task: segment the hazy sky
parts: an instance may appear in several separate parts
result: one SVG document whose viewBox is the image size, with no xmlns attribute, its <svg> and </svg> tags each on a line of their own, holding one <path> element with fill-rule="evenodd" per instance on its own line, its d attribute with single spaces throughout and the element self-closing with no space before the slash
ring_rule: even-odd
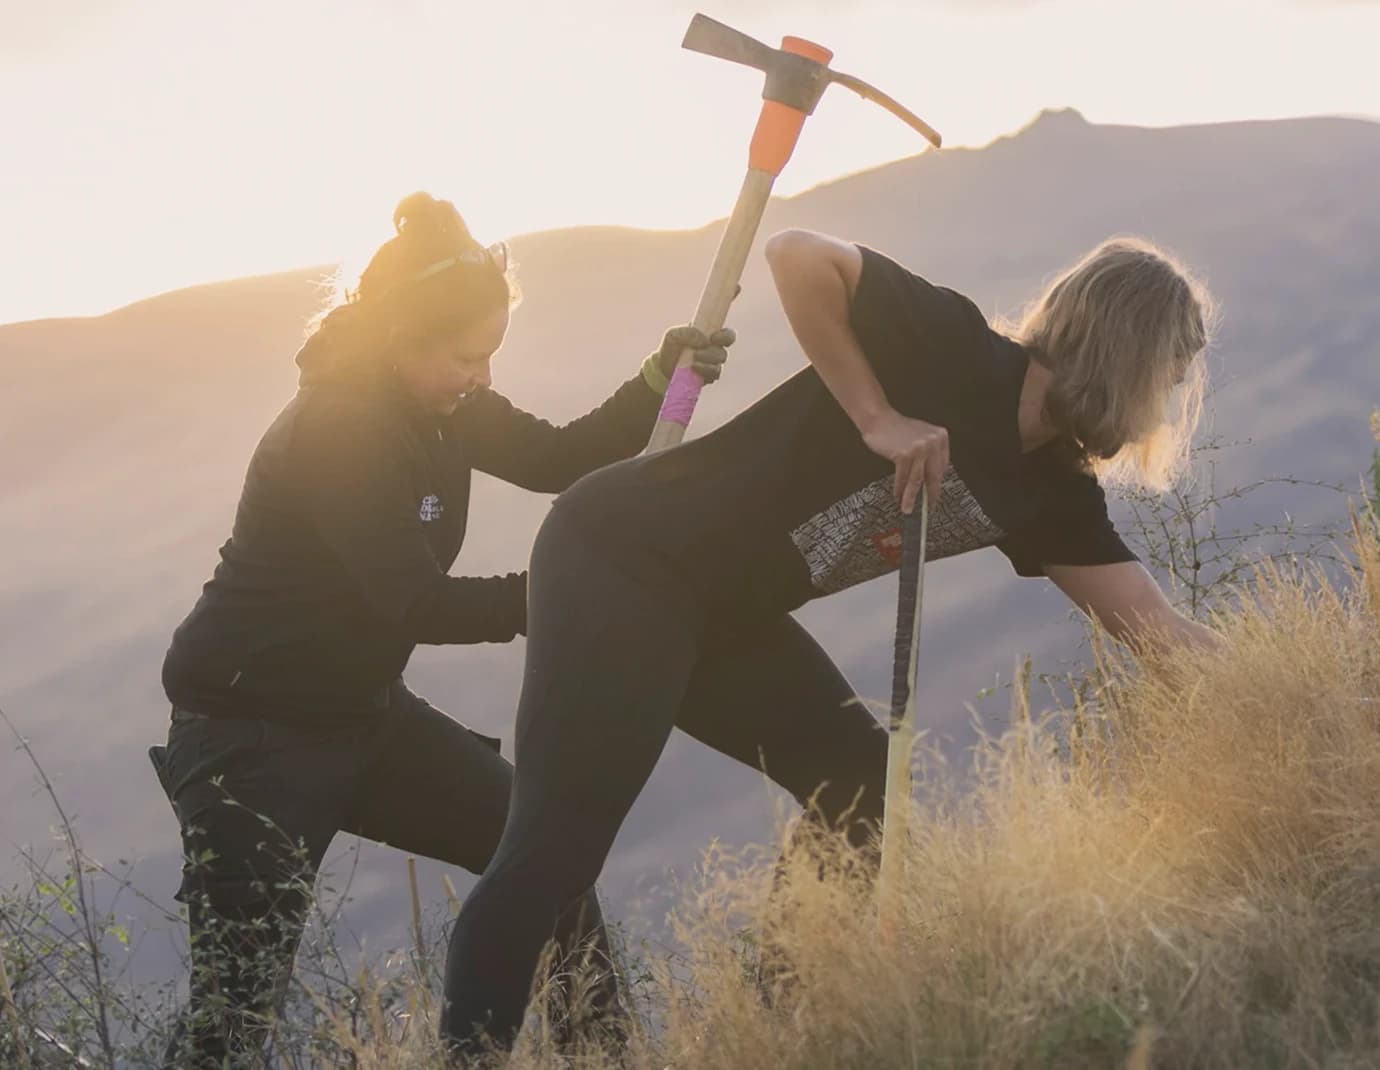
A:
<svg viewBox="0 0 1380 1070">
<path fill-rule="evenodd" d="M 339 259 L 386 238 L 396 199 L 419 187 L 455 200 L 481 240 L 571 223 L 618 223 L 657 227 L 697 226 L 727 212 L 738 189 L 761 86 L 758 74 L 679 49 L 690 15 L 698 9 L 771 42 L 794 33 L 833 47 L 836 67 L 878 84 L 925 117 L 954 145 L 977 145 L 1018 128 L 1043 107 L 1075 106 L 1093 121 L 1155 125 L 1320 113 L 1380 116 L 1380 82 L 1372 66 L 1380 34 L 1380 3 L 1363 0 L 830 0 L 508 0 L 366 3 L 349 0 L 146 0 L 0 0 L 0 321 L 97 312 L 180 285 Z M 835 86 L 806 127 L 799 150 L 776 188 L 786 193 L 922 149 L 918 138 L 884 112 Z"/>
</svg>

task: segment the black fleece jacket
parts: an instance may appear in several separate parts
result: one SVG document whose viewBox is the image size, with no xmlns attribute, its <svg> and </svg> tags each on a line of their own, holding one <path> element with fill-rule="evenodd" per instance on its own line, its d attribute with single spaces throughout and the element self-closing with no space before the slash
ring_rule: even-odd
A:
<svg viewBox="0 0 1380 1070">
<path fill-rule="evenodd" d="M 524 412 L 491 390 L 472 394 L 448 418 L 426 413 L 409 401 L 371 361 L 352 354 L 321 332 L 299 352 L 300 390 L 265 433 L 250 462 L 230 539 L 198 602 L 175 632 L 163 668 L 163 685 L 173 705 L 196 712 L 300 721 L 359 715 L 379 706 L 418 643 L 505 642 L 526 631 L 526 573 L 487 578 L 449 577 L 465 535 L 472 469 L 534 491 L 557 494 L 585 473 L 641 451 L 647 441 L 662 399 L 638 375 L 626 382 L 596 410 L 559 428 Z"/>
</svg>

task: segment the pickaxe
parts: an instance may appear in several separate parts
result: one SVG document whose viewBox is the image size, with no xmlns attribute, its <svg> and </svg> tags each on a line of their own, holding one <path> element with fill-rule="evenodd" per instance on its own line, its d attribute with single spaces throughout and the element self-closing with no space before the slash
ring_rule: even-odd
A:
<svg viewBox="0 0 1380 1070">
<path fill-rule="evenodd" d="M 937 148 L 942 140 L 935 130 L 889 96 L 857 78 L 828 68 L 832 51 L 797 37 L 785 37 L 779 50 L 701 14 L 695 14 L 683 40 L 684 48 L 760 69 L 766 74 L 762 108 L 750 145 L 748 171 L 712 265 L 692 323 L 708 335 L 723 327 L 775 180 L 791 156 L 807 116 L 811 114 L 830 83 L 838 83 L 881 105 L 927 138 Z M 692 369 L 692 351 L 687 349 L 680 357 L 648 444 L 648 451 L 660 450 L 681 441 L 703 385 Z"/>
<path fill-rule="evenodd" d="M 703 290 L 692 324 L 709 334 L 723 326 L 775 180 L 791 156 L 804 124 L 830 83 L 839 83 L 884 107 L 939 147 L 942 139 L 935 130 L 889 96 L 857 78 L 828 68 L 833 52 L 801 38 L 785 37 L 779 50 L 701 14 L 695 15 L 681 45 L 686 48 L 765 71 L 764 101 L 750 147 L 748 171 Z M 916 732 L 915 686 L 929 501 L 922 491 L 920 509 L 905 518 L 886 782 L 879 903 L 884 933 L 895 931 L 905 839 L 905 823 L 910 801 L 910 755 Z M 691 368 L 692 351 L 682 352 L 648 445 L 648 452 L 674 445 L 682 439 L 703 385 Z"/>
</svg>

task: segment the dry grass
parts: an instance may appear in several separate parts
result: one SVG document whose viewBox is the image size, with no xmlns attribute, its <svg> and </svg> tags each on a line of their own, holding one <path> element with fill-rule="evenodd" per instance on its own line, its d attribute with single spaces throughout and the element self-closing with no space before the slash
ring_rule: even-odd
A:
<svg viewBox="0 0 1380 1070">
<path fill-rule="evenodd" d="M 984 748 L 978 787 L 955 804 L 940 766 L 930 763 L 909 849 L 903 923 L 893 940 L 880 939 L 865 865 L 827 843 L 800 847 L 774 889 L 769 866 L 714 857 L 678 921 L 689 958 L 656 966 L 642 993 L 656 1010 L 657 1024 L 621 1054 L 558 1055 L 529 1027 L 510 1067 L 863 1068 L 892 1067 L 1380 1067 L 1380 542 L 1371 516 L 1358 542 L 1363 567 L 1346 595 L 1316 578 L 1263 572 L 1239 610 L 1219 621 L 1228 641 L 1219 653 L 1130 662 L 1106 657 L 1095 679 L 1095 703 L 1033 721 L 1020 708 L 1007 737 Z M 775 947 L 787 965 L 768 985 L 754 966 L 763 947 Z M 421 1065 L 398 1049 L 364 1054 L 367 1066 Z"/>
<path fill-rule="evenodd" d="M 515 1069 L 635 1067 L 711 1070 L 913 1067 L 1380 1067 L 1380 529 L 1373 515 L 1357 521 L 1358 572 L 1344 594 L 1318 577 L 1263 570 L 1237 610 L 1219 620 L 1227 643 L 1217 652 L 1138 661 L 1105 654 L 1080 708 L 1035 717 L 1018 701 L 1010 733 L 982 748 L 976 789 L 954 793 L 942 765 L 927 759 L 911 831 L 901 923 L 892 939 L 880 939 L 868 865 L 830 841 L 798 842 L 779 881 L 764 859 L 711 856 L 676 921 L 686 952 L 649 962 L 634 989 L 645 1025 L 621 1051 L 556 1052 L 540 1019 L 527 1027 L 512 1058 L 492 1061 Z M 390 995 L 317 1010 L 338 1022 L 332 1058 L 371 1070 L 408 1070 L 442 1065 L 435 1043 L 435 973 L 415 964 Z M 383 989 L 364 976 L 355 991 Z"/>
</svg>

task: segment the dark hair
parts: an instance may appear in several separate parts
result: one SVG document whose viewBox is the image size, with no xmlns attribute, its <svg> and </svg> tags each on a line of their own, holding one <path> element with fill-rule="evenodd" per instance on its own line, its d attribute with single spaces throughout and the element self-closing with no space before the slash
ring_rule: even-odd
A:
<svg viewBox="0 0 1380 1070">
<path fill-rule="evenodd" d="M 421 339 L 441 332 L 459 330 L 502 308 L 513 305 L 519 297 L 505 245 L 486 248 L 474 239 L 460 214 L 451 202 L 437 199 L 425 192 L 415 192 L 401 199 L 393 213 L 394 234 L 373 254 L 354 288 L 340 287 L 338 297 L 314 325 L 318 331 L 344 322 L 373 341 L 401 332 L 406 338 Z"/>
</svg>

